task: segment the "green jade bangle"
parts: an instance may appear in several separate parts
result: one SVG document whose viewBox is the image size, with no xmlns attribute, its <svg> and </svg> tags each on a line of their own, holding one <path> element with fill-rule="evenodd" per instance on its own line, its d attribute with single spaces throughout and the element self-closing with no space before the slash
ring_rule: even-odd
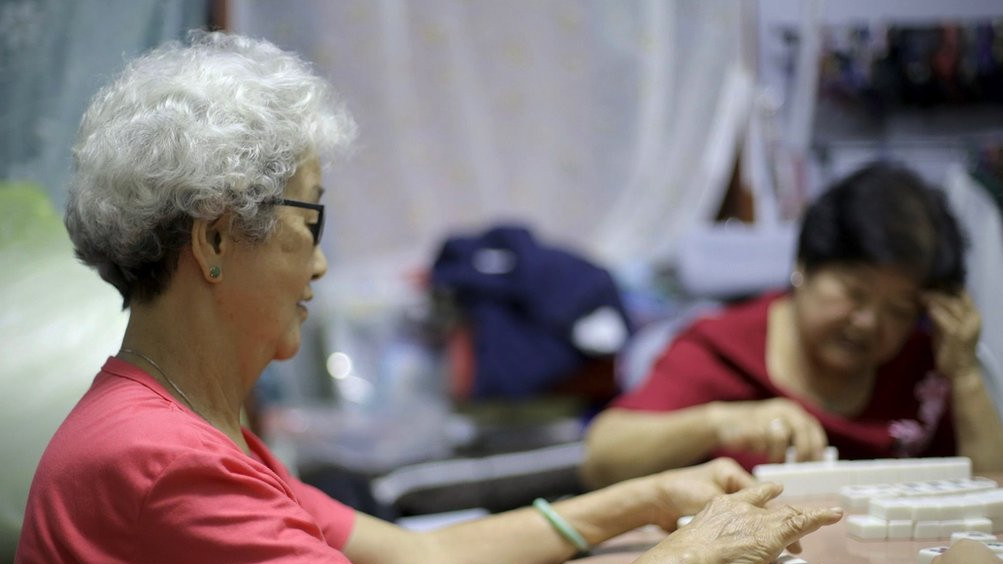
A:
<svg viewBox="0 0 1003 564">
<path fill-rule="evenodd" d="M 556 512 L 550 504 L 544 498 L 536 498 L 533 503 L 533 507 L 551 524 L 558 533 L 568 541 L 582 554 L 589 552 L 590 546 L 586 540 L 575 528 Z"/>
</svg>

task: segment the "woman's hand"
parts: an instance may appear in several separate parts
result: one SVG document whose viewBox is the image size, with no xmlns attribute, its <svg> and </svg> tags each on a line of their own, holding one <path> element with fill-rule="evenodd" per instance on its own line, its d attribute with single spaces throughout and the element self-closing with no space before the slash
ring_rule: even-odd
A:
<svg viewBox="0 0 1003 564">
<path fill-rule="evenodd" d="M 952 545 L 943 555 L 935 557 L 932 564 L 998 564 L 999 560 L 989 547 L 981 543 L 969 540 L 962 540 Z"/>
<path fill-rule="evenodd" d="M 726 449 L 764 453 L 771 462 L 783 462 L 788 446 L 795 446 L 798 461 L 820 459 L 824 449 L 828 444 L 825 432 L 818 420 L 793 401 L 783 398 L 745 402 L 721 402 L 716 404 L 711 416 L 715 421 L 719 445 Z"/>
<path fill-rule="evenodd" d="M 678 518 L 685 515 L 694 515 L 704 507 L 711 499 L 724 494 L 733 493 L 756 484 L 755 479 L 733 460 L 725 458 L 719 458 L 701 465 L 662 472 L 642 479 L 648 481 L 654 491 L 652 513 L 647 522 L 656 524 L 667 531 L 675 531 Z"/>
<path fill-rule="evenodd" d="M 933 343 L 937 370 L 946 377 L 952 379 L 966 375 L 978 368 L 976 349 L 981 329 L 981 318 L 969 294 L 964 291 L 957 295 L 941 292 L 928 292 L 922 297 L 933 325 Z"/>
<path fill-rule="evenodd" d="M 728 495 L 716 497 L 686 526 L 678 530 L 639 558 L 634 564 L 653 564 L 665 562 L 690 562 L 704 564 L 767 564 L 777 557 L 786 547 L 795 552 L 800 552 L 799 539 L 823 526 L 838 522 L 844 513 L 839 508 L 819 509 L 806 509 L 787 505 L 768 509 L 764 505 L 783 490 L 778 484 L 765 483 Z"/>
</svg>

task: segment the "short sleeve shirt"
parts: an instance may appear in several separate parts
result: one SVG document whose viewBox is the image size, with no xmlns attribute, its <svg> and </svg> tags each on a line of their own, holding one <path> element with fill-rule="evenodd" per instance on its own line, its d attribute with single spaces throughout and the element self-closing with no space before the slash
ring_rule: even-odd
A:
<svg viewBox="0 0 1003 564">
<path fill-rule="evenodd" d="M 32 484 L 15 562 L 19 564 L 62 562 L 112 563 L 266 563 L 350 562 L 341 552 L 355 522 L 355 511 L 292 476 L 249 429 L 242 431 L 252 453 L 246 454 L 234 442 L 175 399 L 151 376 L 127 362 L 110 357 L 90 388 L 57 431 L 43 455 Z"/>
<path fill-rule="evenodd" d="M 773 384 L 766 367 L 767 322 L 769 306 L 783 294 L 771 293 L 725 310 L 717 316 L 700 319 L 679 334 L 662 354 L 641 386 L 614 400 L 613 407 L 646 411 L 672 411 L 716 401 L 748 401 L 784 397 L 796 402 L 818 419 L 826 431 L 830 444 L 838 448 L 840 459 L 861 459 L 909 456 L 950 456 L 956 451 L 953 427 L 943 379 L 935 374 L 929 336 L 918 328 L 895 357 L 879 367 L 871 400 L 858 415 L 851 417 L 829 412 L 790 394 Z M 731 456 L 748 469 L 767 460 L 754 453 L 721 451 L 713 452 L 713 456 Z"/>
</svg>

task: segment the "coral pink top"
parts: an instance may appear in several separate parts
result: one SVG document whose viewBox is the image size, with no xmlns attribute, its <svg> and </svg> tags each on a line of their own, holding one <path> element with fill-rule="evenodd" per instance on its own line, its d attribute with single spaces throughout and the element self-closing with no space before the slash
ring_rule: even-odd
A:
<svg viewBox="0 0 1003 564">
<path fill-rule="evenodd" d="M 245 454 L 233 441 L 172 397 L 154 378 L 133 365 L 110 357 L 90 388 L 58 429 L 43 455 L 32 484 L 15 562 L 21 564 L 64 562 L 175 564 L 179 562 L 252 563 L 350 562 L 341 552 L 355 524 L 355 511 L 294 478 L 253 433 L 243 430 L 252 455 Z"/>
</svg>

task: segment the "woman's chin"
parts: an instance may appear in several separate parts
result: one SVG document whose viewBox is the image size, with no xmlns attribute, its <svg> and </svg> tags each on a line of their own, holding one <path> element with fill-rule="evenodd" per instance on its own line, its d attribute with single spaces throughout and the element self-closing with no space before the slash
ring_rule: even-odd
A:
<svg viewBox="0 0 1003 564">
<path fill-rule="evenodd" d="M 832 354 L 826 359 L 826 363 L 830 370 L 851 376 L 858 374 L 862 375 L 871 372 L 875 366 L 869 357 L 853 354 Z"/>
<path fill-rule="evenodd" d="M 815 360 L 828 371 L 851 375 L 857 373 L 873 370 L 874 366 L 873 355 L 856 347 L 852 347 L 841 344 L 834 344 L 821 350 L 819 355 L 815 356 Z"/>
<path fill-rule="evenodd" d="M 298 330 L 295 339 L 288 339 L 284 342 L 280 344 L 275 353 L 274 360 L 287 360 L 293 357 L 298 353 L 300 346 L 299 332 L 298 334 Z"/>
</svg>

